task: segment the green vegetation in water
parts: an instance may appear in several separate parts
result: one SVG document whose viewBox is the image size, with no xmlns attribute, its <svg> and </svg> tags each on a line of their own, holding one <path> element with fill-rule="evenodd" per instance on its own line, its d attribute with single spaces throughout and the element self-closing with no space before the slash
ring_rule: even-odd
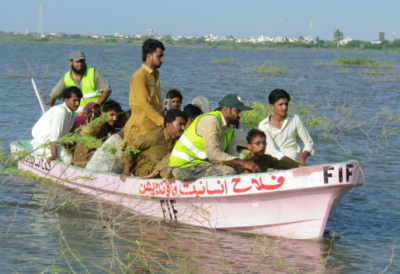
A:
<svg viewBox="0 0 400 274">
<path fill-rule="evenodd" d="M 319 66 L 326 66 L 331 65 L 331 63 L 324 61 L 320 60 L 319 62 L 315 63 L 314 64 L 314 65 Z"/>
<path fill-rule="evenodd" d="M 385 68 L 393 67 L 393 64 L 391 63 L 386 62 L 382 62 L 378 59 L 367 58 L 353 57 L 341 57 L 339 58 L 331 61 L 335 64 L 341 66 L 349 66 L 370 67 L 387 67 Z"/>
<path fill-rule="evenodd" d="M 269 104 L 265 104 L 260 102 L 255 102 L 251 104 L 252 110 L 243 112 L 243 117 L 241 121 L 245 124 L 248 129 L 258 128 L 258 124 L 264 119 L 272 113 L 271 108 L 270 110 Z M 315 129 L 322 125 L 325 120 L 325 118 L 321 116 L 314 116 L 313 110 L 314 112 L 315 106 L 313 105 L 309 105 L 307 106 L 302 104 L 294 105 L 291 101 L 289 104 L 289 111 L 292 113 L 298 114 L 302 117 L 303 123 L 309 130 Z"/>
<path fill-rule="evenodd" d="M 227 58 L 225 59 L 218 59 L 212 60 L 212 63 L 215 65 L 227 65 L 232 63 L 233 59 L 234 58 Z"/>
<path fill-rule="evenodd" d="M 263 64 L 259 66 L 252 64 L 250 68 L 249 67 L 249 71 L 258 73 L 263 74 L 283 74 L 286 72 L 287 68 L 285 67 L 276 67 L 268 60 L 263 63 Z"/>
</svg>

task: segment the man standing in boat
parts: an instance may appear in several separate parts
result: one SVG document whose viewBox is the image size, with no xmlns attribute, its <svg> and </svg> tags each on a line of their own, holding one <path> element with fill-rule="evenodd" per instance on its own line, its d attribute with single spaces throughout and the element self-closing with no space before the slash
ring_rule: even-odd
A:
<svg viewBox="0 0 400 274">
<path fill-rule="evenodd" d="M 181 181 L 192 181 L 205 176 L 223 176 L 236 174 L 236 170 L 232 167 L 241 167 L 254 173 L 259 172 L 259 167 L 253 162 L 239 159 L 236 147 L 236 141 L 233 129 L 231 125 L 237 123 L 242 117 L 242 111 L 250 110 L 251 108 L 246 106 L 242 103 L 238 94 L 229 94 L 222 99 L 219 103 L 219 107 L 217 111 L 212 112 L 201 115 L 195 119 L 176 144 L 172 152 L 169 165 L 172 169 L 172 173 L 175 178 Z"/>
<path fill-rule="evenodd" d="M 76 87 L 70 87 L 63 91 L 63 97 L 64 103 L 56 106 L 47 111 L 37 122 L 32 129 L 33 140 L 31 142 L 35 154 L 39 156 L 47 158 L 47 163 L 50 164 L 52 160 L 60 160 L 68 164 L 72 161 L 72 154 L 59 143 L 59 139 L 69 134 L 70 131 L 74 122 L 74 112 L 78 109 L 81 99 L 83 96 L 81 90 Z"/>
<path fill-rule="evenodd" d="M 87 103 L 92 102 L 97 102 L 101 106 L 108 98 L 112 92 L 109 84 L 101 74 L 99 71 L 91 67 L 87 67 L 84 53 L 81 51 L 72 51 L 69 56 L 70 62 L 71 70 L 65 74 L 63 78 L 53 88 L 48 99 L 48 103 L 52 106 L 54 105 L 56 100 L 62 98 L 63 91 L 72 86 L 75 86 L 82 90 L 83 96 L 79 107 L 77 113 L 81 112 Z"/>
<path fill-rule="evenodd" d="M 124 141 L 132 141 L 143 135 L 156 129 L 162 126 L 164 121 L 162 100 L 160 90 L 159 72 L 158 71 L 164 61 L 164 53 L 165 48 L 162 42 L 151 38 L 149 38 L 144 43 L 142 47 L 142 59 L 143 63 L 141 68 L 135 72 L 131 79 L 130 85 L 129 104 L 132 110 L 131 116 L 124 128 Z"/>
</svg>

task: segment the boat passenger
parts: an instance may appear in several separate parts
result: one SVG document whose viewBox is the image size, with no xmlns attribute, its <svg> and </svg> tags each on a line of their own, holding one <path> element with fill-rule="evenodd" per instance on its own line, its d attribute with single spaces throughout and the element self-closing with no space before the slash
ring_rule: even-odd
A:
<svg viewBox="0 0 400 274">
<path fill-rule="evenodd" d="M 167 92 L 165 101 L 164 102 L 164 112 L 168 111 L 170 109 L 176 109 L 181 110 L 182 100 L 183 102 L 183 97 L 180 91 L 176 89 L 172 89 Z"/>
<path fill-rule="evenodd" d="M 110 172 L 120 174 L 123 172 L 124 166 L 123 157 L 124 159 L 123 144 L 123 131 L 124 130 L 120 131 L 125 125 L 130 116 L 130 110 L 119 115 L 118 115 L 116 124 L 115 125 L 115 129 L 119 132 L 112 135 L 104 142 L 100 148 L 96 150 L 91 158 L 86 165 L 86 169 L 91 171 L 102 172 Z"/>
<path fill-rule="evenodd" d="M 242 167 L 253 172 L 259 172 L 258 166 L 253 162 L 239 159 L 236 147 L 236 140 L 233 131 L 232 124 L 241 119 L 243 111 L 252 109 L 246 106 L 241 102 L 239 94 L 229 94 L 222 99 L 219 103 L 220 108 L 216 111 L 203 114 L 196 118 L 175 145 L 171 155 L 170 164 L 173 176 L 180 181 L 192 181 L 205 176 L 220 176 L 236 174 L 236 170 L 232 167 Z"/>
<path fill-rule="evenodd" d="M 279 160 L 271 155 L 265 154 L 265 151 L 267 146 L 265 133 L 262 131 L 257 129 L 253 129 L 248 132 L 247 139 L 247 150 L 243 150 L 241 153 L 241 159 L 253 161 L 259 168 L 260 172 L 268 172 L 268 168 L 279 169 L 288 169 L 295 168 L 299 167 L 299 164 L 293 161 L 288 162 L 283 160 Z M 245 169 L 243 173 L 253 173 L 249 170 Z"/>
<path fill-rule="evenodd" d="M 203 114 L 203 111 L 198 107 L 194 105 L 190 104 L 188 104 L 183 108 L 183 112 L 187 115 L 187 122 L 185 126 L 185 130 L 189 127 L 194 120 L 200 115 Z"/>
<path fill-rule="evenodd" d="M 83 96 L 81 90 L 76 87 L 69 87 L 62 92 L 63 96 L 63 104 L 54 107 L 47 111 L 37 122 L 32 129 L 33 140 L 31 142 L 35 154 L 46 158 L 49 166 L 52 160 L 60 160 L 68 164 L 72 161 L 72 156 L 68 149 L 64 147 L 64 144 L 60 143 L 59 139 L 69 134 L 74 121 L 74 112 L 79 108 L 80 101 Z"/>
<path fill-rule="evenodd" d="M 101 116 L 100 106 L 95 102 L 89 102 L 84 108 L 81 113 L 78 114 L 74 121 L 74 123 L 72 128 L 70 133 L 74 133 L 77 129 L 86 124 L 90 123 L 92 120 Z"/>
<path fill-rule="evenodd" d="M 81 132 L 83 137 L 89 136 L 101 140 L 101 142 L 105 142 L 110 135 L 114 134 L 119 130 L 115 128 L 117 117 L 122 111 L 121 107 L 119 103 L 115 101 L 110 99 L 104 104 L 101 112 L 102 116 L 95 119 L 84 127 Z M 80 167 L 85 168 L 88 162 L 91 158 L 98 147 L 90 142 L 83 141 L 78 144 L 74 152 L 73 165 Z"/>
<path fill-rule="evenodd" d="M 121 176 L 121 180 L 125 182 L 126 176 L 134 176 L 134 175 L 146 178 L 153 177 L 160 178 L 164 178 L 167 172 L 169 161 L 169 157 L 164 157 L 170 153 L 175 143 L 175 141 L 181 137 L 184 130 L 187 119 L 187 117 L 185 113 L 179 110 L 171 109 L 166 114 L 163 128 L 157 129 L 140 137 L 135 140 L 128 143 L 124 160 L 125 165 L 123 174 Z"/>
<path fill-rule="evenodd" d="M 63 78 L 54 86 L 49 96 L 48 103 L 52 106 L 55 104 L 56 100 L 61 98 L 64 90 L 69 87 L 75 86 L 82 90 L 83 96 L 79 107 L 76 113 L 80 113 L 88 102 L 95 102 L 101 106 L 104 104 L 112 92 L 109 84 L 96 68 L 87 67 L 86 63 L 85 54 L 81 51 L 72 51 L 69 57 L 71 70 L 65 74 Z"/>
<path fill-rule="evenodd" d="M 161 41 L 150 38 L 144 42 L 142 49 L 142 59 L 143 63 L 141 68 L 135 72 L 131 79 L 130 86 L 129 102 L 132 112 L 131 116 L 124 129 L 124 141 L 134 140 L 147 133 L 157 129 L 163 125 L 164 119 L 162 100 L 160 90 L 159 72 L 158 71 L 164 61 L 164 52 L 165 48 Z"/>
<path fill-rule="evenodd" d="M 267 117 L 267 118 L 260 122 L 258 128 L 266 134 L 267 138 L 267 148 L 266 153 L 278 159 L 288 161 L 296 161 L 300 148 L 296 141 L 296 134 L 303 141 L 304 147 L 303 151 L 298 161 L 301 166 L 306 166 L 306 158 L 314 153 L 313 148 L 313 142 L 307 130 L 302 123 L 299 116 L 297 115 L 288 114 L 290 96 L 284 89 L 274 89 L 269 96 L 269 101 L 270 107 L 273 113 Z"/>
</svg>

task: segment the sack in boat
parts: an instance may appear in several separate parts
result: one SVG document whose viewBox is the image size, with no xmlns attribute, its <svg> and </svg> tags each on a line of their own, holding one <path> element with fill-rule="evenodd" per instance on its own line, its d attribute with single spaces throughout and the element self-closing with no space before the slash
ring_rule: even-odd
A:
<svg viewBox="0 0 400 274">
<path fill-rule="evenodd" d="M 91 171 L 112 172 L 117 174 L 121 174 L 123 172 L 124 162 L 123 163 L 122 139 L 119 134 L 114 134 L 107 139 L 100 148 L 96 150 L 85 168 Z"/>
</svg>

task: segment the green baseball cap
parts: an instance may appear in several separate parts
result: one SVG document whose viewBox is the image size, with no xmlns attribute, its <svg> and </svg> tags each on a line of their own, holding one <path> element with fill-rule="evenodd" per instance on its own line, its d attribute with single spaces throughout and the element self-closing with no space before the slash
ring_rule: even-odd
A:
<svg viewBox="0 0 400 274">
<path fill-rule="evenodd" d="M 239 109 L 243 111 L 251 110 L 252 108 L 245 105 L 241 102 L 241 98 L 239 94 L 228 94 L 230 95 L 226 95 L 219 103 L 219 106 L 222 107 L 234 108 Z"/>
</svg>

